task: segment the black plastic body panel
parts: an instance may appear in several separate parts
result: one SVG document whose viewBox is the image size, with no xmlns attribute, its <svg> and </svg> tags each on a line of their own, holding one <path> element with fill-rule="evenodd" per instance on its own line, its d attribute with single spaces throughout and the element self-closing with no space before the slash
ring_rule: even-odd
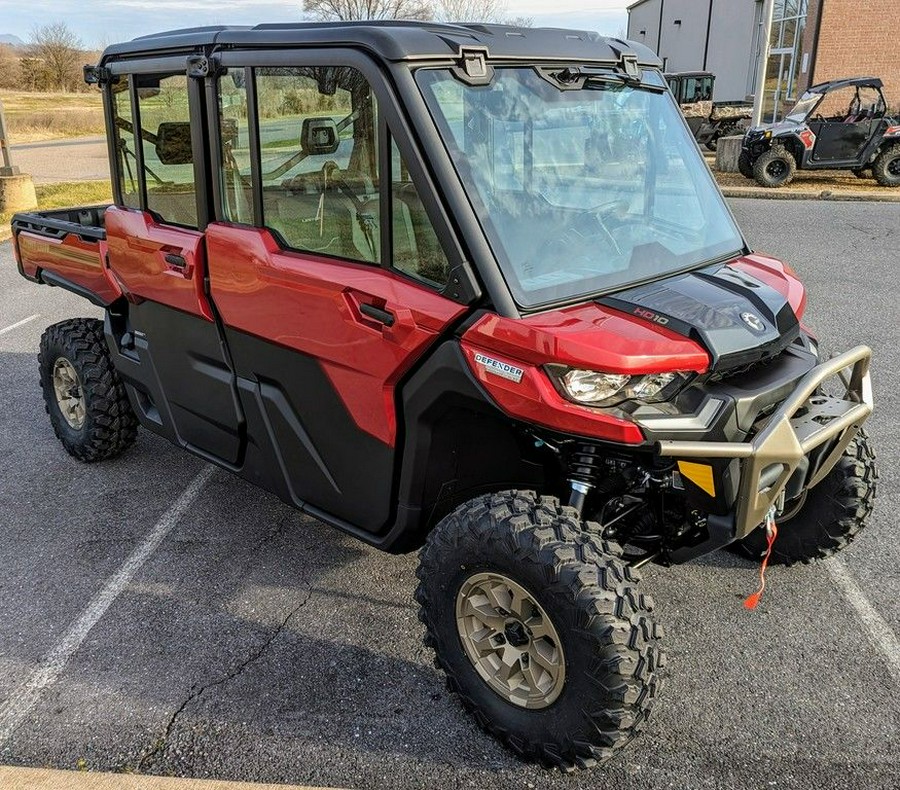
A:
<svg viewBox="0 0 900 790">
<path fill-rule="evenodd" d="M 621 291 L 598 300 L 601 304 L 674 331 L 699 342 L 711 356 L 710 370 L 718 372 L 754 363 L 776 356 L 800 335 L 799 323 L 787 299 L 776 290 L 756 279 L 727 265 L 718 265 Z"/>
<path fill-rule="evenodd" d="M 398 493 L 399 510 L 417 528 L 404 538 L 407 545 L 416 546 L 435 522 L 458 504 L 480 493 L 508 488 L 534 488 L 545 491 L 551 473 L 534 448 L 534 440 L 495 406 L 471 372 L 457 341 L 447 340 L 433 351 L 428 358 L 403 385 L 399 403 L 403 428 L 403 451 Z"/>
<path fill-rule="evenodd" d="M 139 305 L 129 305 L 128 316 L 108 313 L 106 325 L 107 338 L 116 368 L 128 387 L 135 412 L 144 426 L 176 443 L 228 464 L 235 464 L 239 458 L 242 430 L 242 418 L 234 393 L 232 372 L 216 323 L 147 300 Z"/>
<path fill-rule="evenodd" d="M 236 370 L 239 396 L 247 421 L 248 447 L 241 474 L 256 482 L 271 480 L 266 487 L 294 505 L 311 504 L 370 533 L 381 533 L 389 522 L 394 460 L 393 448 L 361 430 L 355 423 L 320 365 L 314 358 L 238 331 L 226 329 L 226 337 Z"/>
</svg>

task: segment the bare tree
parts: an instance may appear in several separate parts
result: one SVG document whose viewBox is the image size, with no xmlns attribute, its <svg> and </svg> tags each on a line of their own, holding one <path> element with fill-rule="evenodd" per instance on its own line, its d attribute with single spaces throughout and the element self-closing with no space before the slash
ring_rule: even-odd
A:
<svg viewBox="0 0 900 790">
<path fill-rule="evenodd" d="M 505 0 L 438 0 L 435 17 L 441 21 L 452 22 L 479 22 L 498 23 L 506 21 L 506 12 L 507 6 Z"/>
<path fill-rule="evenodd" d="M 80 73 L 80 62 L 82 58 L 82 43 L 78 36 L 62 21 L 35 27 L 32 32 L 29 50 L 30 57 L 42 61 L 47 77 L 49 88 L 66 91 L 78 88 Z"/>
<path fill-rule="evenodd" d="M 430 0 L 302 0 L 302 10 L 311 17 L 323 21 L 344 21 L 372 19 L 376 20 L 391 19 L 432 19 L 434 11 Z"/>
<path fill-rule="evenodd" d="M 507 7 L 506 0 L 302 0 L 302 11 L 317 20 L 328 21 L 399 19 L 435 20 L 450 22 L 487 22 L 500 23 L 505 22 L 522 26 L 530 26 L 533 20 L 523 17 L 509 18 L 506 13 Z"/>
<path fill-rule="evenodd" d="M 9 45 L 0 45 L 0 88 L 7 89 L 16 89 L 20 87 L 19 79 L 20 59 Z"/>
</svg>

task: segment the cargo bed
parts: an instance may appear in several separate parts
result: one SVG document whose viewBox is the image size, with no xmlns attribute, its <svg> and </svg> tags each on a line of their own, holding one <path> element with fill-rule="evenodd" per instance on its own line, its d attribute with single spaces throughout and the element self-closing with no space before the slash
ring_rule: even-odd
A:
<svg viewBox="0 0 900 790">
<path fill-rule="evenodd" d="M 121 294 L 110 275 L 107 263 L 107 248 L 104 221 L 106 205 L 77 208 L 18 213 L 12 217 L 12 225 L 15 254 L 20 273 L 32 281 L 65 288 L 78 294 L 101 306 L 107 306 Z"/>
</svg>

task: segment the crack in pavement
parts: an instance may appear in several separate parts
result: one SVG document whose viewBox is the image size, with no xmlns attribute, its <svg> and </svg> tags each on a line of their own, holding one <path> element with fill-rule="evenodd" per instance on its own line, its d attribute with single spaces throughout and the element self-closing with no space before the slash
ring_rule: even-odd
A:
<svg viewBox="0 0 900 790">
<path fill-rule="evenodd" d="M 284 618 L 260 646 L 251 652 L 247 659 L 219 678 L 198 688 L 195 683 L 188 696 L 173 713 L 160 736 L 149 750 L 140 757 L 137 764 L 137 771 L 142 772 L 151 766 L 155 759 L 164 753 L 179 718 L 189 705 L 197 700 L 208 690 L 225 684 L 238 677 L 263 656 L 295 615 L 309 600 L 312 594 L 311 586 L 305 582 L 301 585 L 305 590 L 305 596 Z"/>
</svg>

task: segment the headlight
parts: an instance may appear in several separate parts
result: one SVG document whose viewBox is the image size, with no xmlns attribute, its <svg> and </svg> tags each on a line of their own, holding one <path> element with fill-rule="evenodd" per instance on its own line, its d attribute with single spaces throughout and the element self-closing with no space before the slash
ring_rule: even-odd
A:
<svg viewBox="0 0 900 790">
<path fill-rule="evenodd" d="M 686 384 L 693 374 L 682 372 L 670 372 L 632 376 L 571 368 L 559 365 L 547 365 L 546 369 L 557 388 L 568 399 L 579 404 L 595 406 L 611 406 L 627 400 L 633 400 L 645 402 L 658 402 L 666 400 L 671 397 Z"/>
</svg>

